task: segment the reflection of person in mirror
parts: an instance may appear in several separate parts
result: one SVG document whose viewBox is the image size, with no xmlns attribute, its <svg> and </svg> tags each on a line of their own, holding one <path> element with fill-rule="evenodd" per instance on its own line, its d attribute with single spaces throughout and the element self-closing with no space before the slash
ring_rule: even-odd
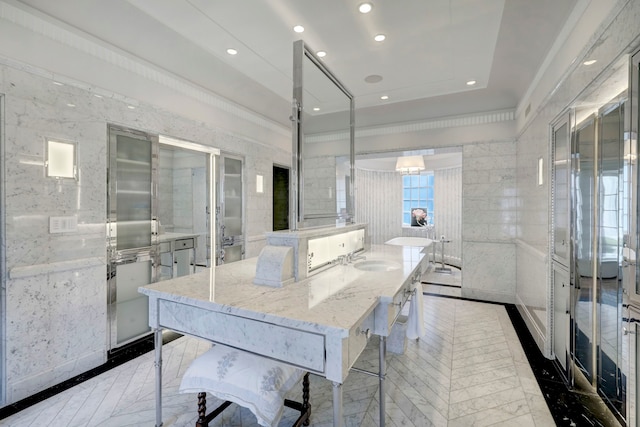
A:
<svg viewBox="0 0 640 427">
<path fill-rule="evenodd" d="M 426 226 L 427 224 L 427 211 L 421 208 L 417 208 L 412 210 L 411 214 L 414 219 L 415 224 L 418 226 Z"/>
</svg>

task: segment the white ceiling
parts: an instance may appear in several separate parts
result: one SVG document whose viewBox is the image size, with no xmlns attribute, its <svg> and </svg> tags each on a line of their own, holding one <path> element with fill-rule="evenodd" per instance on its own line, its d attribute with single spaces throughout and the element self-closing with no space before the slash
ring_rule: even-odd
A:
<svg viewBox="0 0 640 427">
<path fill-rule="evenodd" d="M 328 52 L 324 62 L 356 97 L 356 126 L 370 126 L 493 110 L 515 108 L 530 85 L 553 42 L 578 0 L 373 0 L 373 11 L 365 15 L 356 10 L 361 0 L 57 0 L 22 0 L 21 2 L 88 34 L 287 126 L 289 121 L 292 92 L 292 49 L 294 40 L 303 39 L 309 48 Z M 379 83 L 366 83 L 364 78 L 374 74 L 384 77 Z M 384 33 L 388 38 L 380 44 L 372 39 L 378 33 Z M 291 28 L 298 24 L 305 26 L 304 34 L 295 33 Z M 237 49 L 239 54 L 231 57 L 225 51 L 230 47 Z M 467 80 L 477 80 L 473 88 L 466 85 Z M 382 101 L 380 95 L 388 95 L 390 100 Z"/>
</svg>

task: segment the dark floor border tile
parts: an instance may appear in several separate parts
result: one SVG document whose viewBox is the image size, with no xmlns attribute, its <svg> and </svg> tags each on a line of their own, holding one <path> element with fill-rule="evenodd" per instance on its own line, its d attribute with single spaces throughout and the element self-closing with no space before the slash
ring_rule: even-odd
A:
<svg viewBox="0 0 640 427">
<path fill-rule="evenodd" d="M 569 389 L 555 363 L 551 360 L 544 357 L 529 330 L 515 304 L 504 304 L 506 310 L 513 325 L 539 386 L 557 426 L 590 426 L 603 427 L 607 426 L 606 417 L 597 407 L 602 405 L 599 397 Z"/>
<path fill-rule="evenodd" d="M 35 394 L 0 409 L 0 420 L 8 417 L 28 408 L 53 396 L 112 369 L 140 356 L 154 350 L 154 341 L 153 334 L 138 340 L 131 344 L 126 346 L 110 355 L 106 363 Z M 168 331 L 163 334 L 163 343 L 166 344 L 182 336 L 182 335 Z"/>
<path fill-rule="evenodd" d="M 582 393 L 568 388 L 554 362 L 544 357 L 529 330 L 516 305 L 482 300 L 423 292 L 424 295 L 504 306 L 506 310 L 549 409 L 557 426 L 580 427 L 606 427 L 612 425 L 606 422 L 608 414 L 603 414 L 601 408 L 603 404 L 601 400 L 597 395 Z"/>
<path fill-rule="evenodd" d="M 591 398 L 579 393 L 575 393 L 568 389 L 554 363 L 543 356 L 515 305 L 423 292 L 423 295 L 491 304 L 504 306 L 510 318 L 530 365 L 557 426 L 572 426 L 607 427 L 599 421 L 599 414 L 591 409 Z M 154 350 L 153 334 L 136 342 L 111 355 L 106 363 L 100 366 L 5 407 L 0 408 L 0 420 L 4 419 L 81 383 L 149 352 Z M 164 343 L 172 341 L 182 335 L 172 333 L 164 334 Z"/>
<path fill-rule="evenodd" d="M 456 285 L 446 284 L 442 283 L 425 281 L 421 281 L 421 284 L 435 285 L 438 286 L 448 287 L 461 289 L 461 285 Z"/>
</svg>

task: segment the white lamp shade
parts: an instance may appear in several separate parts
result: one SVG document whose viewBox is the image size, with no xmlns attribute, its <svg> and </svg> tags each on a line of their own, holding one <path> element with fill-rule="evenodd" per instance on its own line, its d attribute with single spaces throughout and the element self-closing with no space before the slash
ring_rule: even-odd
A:
<svg viewBox="0 0 640 427">
<path fill-rule="evenodd" d="M 408 156 L 404 157 L 398 157 L 396 165 L 396 171 L 400 172 L 404 174 L 412 173 L 416 173 L 421 171 L 425 169 L 425 166 L 423 156 Z"/>
</svg>

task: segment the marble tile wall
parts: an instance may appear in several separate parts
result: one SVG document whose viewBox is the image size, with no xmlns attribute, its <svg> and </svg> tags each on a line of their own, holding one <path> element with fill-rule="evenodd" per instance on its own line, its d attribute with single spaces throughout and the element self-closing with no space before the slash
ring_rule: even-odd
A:
<svg viewBox="0 0 640 427">
<path fill-rule="evenodd" d="M 556 120 L 582 92 L 589 89 L 608 68 L 623 56 L 640 48 L 640 27 L 636 24 L 640 19 L 640 1 L 620 1 L 613 10 L 611 15 L 604 19 L 600 27 L 595 30 L 591 39 L 573 62 L 572 66 L 537 110 L 530 113 L 528 117 L 520 117 L 519 120 L 524 123 L 519 132 L 517 147 L 517 213 L 518 217 L 516 235 L 521 244 L 517 247 L 518 259 L 527 259 L 527 265 L 519 265 L 518 269 L 516 293 L 524 311 L 533 319 L 538 318 L 531 307 L 539 307 L 541 295 L 545 298 L 547 307 L 551 304 L 552 296 L 548 280 L 542 280 L 539 274 L 527 274 L 529 270 L 544 271 L 548 276 L 549 264 L 547 255 L 549 250 L 549 207 L 550 189 L 548 178 L 542 187 L 536 184 L 536 174 L 538 158 L 542 157 L 545 162 L 545 177 L 548 177 L 548 167 L 550 156 L 550 124 Z M 551 356 L 550 340 L 539 334 L 543 328 L 538 329 L 530 327 L 532 333 L 541 347 L 544 354 Z M 581 64 L 586 58 L 597 58 L 598 62 L 588 67 Z M 552 318 L 549 313 L 543 327 Z M 536 256 L 529 256 L 532 250 L 536 252 Z"/>
<path fill-rule="evenodd" d="M 310 214 L 323 214 L 336 212 L 337 206 L 336 175 L 336 160 L 335 156 L 324 156 L 305 159 L 304 174 L 304 198 L 305 202 L 304 209 L 305 215 Z"/>
<path fill-rule="evenodd" d="M 401 175 L 395 172 L 385 171 L 374 171 L 362 169 L 357 169 L 355 175 L 356 196 L 355 203 L 356 223 L 368 223 L 369 229 L 368 238 L 371 244 L 382 244 L 386 241 L 402 235 L 402 219 L 401 215 L 402 197 L 401 191 L 402 185 Z"/>
<path fill-rule="evenodd" d="M 173 231 L 173 178 L 173 151 L 161 151 L 161 155 L 159 157 L 159 165 L 158 174 L 160 199 L 165 202 L 158 205 L 158 217 L 162 226 L 165 228 L 165 231 Z"/>
<path fill-rule="evenodd" d="M 516 265 L 514 239 L 516 235 L 517 224 L 516 207 L 516 140 L 508 140 L 470 144 L 463 147 L 462 187 L 462 236 L 463 276 L 462 297 L 512 303 L 515 301 L 515 285 Z"/>
<path fill-rule="evenodd" d="M 193 191 L 191 168 L 174 169 L 173 176 L 173 228 L 173 232 L 184 233 L 188 233 L 192 231 L 193 227 Z"/>
<path fill-rule="evenodd" d="M 99 99 L 94 92 L 72 84 L 56 85 L 41 72 L 32 72 L 34 68 L 0 62 L 0 91 L 5 97 L 4 138 L 5 197 L 3 201 L 6 212 L 6 320 L 3 338 L 6 358 L 6 394 L 4 404 L 14 402 L 101 364 L 106 360 L 108 329 L 106 306 L 106 210 L 107 124 L 111 123 L 153 133 L 159 133 L 243 154 L 246 158 L 248 174 L 254 181 L 248 185 L 247 210 L 252 214 L 247 226 L 249 236 L 258 236 L 271 229 L 270 206 L 264 197 L 255 195 L 255 170 L 265 177 L 265 195 L 270 193 L 271 163 L 290 164 L 290 153 L 273 146 L 267 141 L 252 140 L 225 132 L 211 123 L 190 119 L 164 109 L 103 91 Z M 75 141 L 78 145 L 79 180 L 60 181 L 45 178 L 43 167 L 46 137 Z M 49 234 L 49 216 L 77 215 L 78 227 L 74 232 Z M 250 256 L 262 243 L 257 241 L 248 251 Z"/>
<path fill-rule="evenodd" d="M 434 219 L 435 229 L 435 238 L 439 240 L 442 235 L 451 242 L 444 244 L 444 250 L 442 244 L 437 245 L 437 253 L 436 260 L 442 260 L 442 256 L 443 250 L 445 262 L 456 266 L 460 266 L 462 261 L 462 167 L 442 169 L 434 171 L 434 195 L 435 215 Z"/>
</svg>

